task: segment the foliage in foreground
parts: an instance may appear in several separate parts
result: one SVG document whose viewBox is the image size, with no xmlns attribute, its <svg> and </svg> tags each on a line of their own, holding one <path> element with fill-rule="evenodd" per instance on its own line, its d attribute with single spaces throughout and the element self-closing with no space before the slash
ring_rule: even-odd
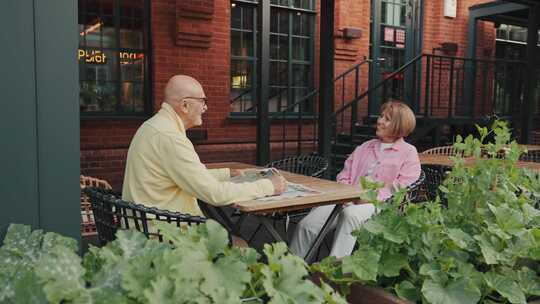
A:
<svg viewBox="0 0 540 304">
<path fill-rule="evenodd" d="M 254 249 L 229 248 L 226 230 L 214 221 L 209 221 L 205 224 L 183 230 L 166 224 L 158 224 L 164 236 L 171 241 L 170 245 L 146 238 L 143 234 L 135 231 L 119 231 L 116 240 L 101 248 L 93 247 L 82 259 L 77 253 L 77 243 L 72 239 L 39 230 L 31 231 L 30 227 L 22 225 L 11 225 L 0 249 L 0 303 L 160 303 L 277 303 L 347 303 L 324 282 L 320 288 L 305 278 L 308 273 L 307 264 L 300 258 L 288 253 L 284 242 L 265 246 L 264 251 L 266 263 L 258 262 L 260 256 Z"/>
<path fill-rule="evenodd" d="M 399 207 L 404 194 L 400 191 L 392 204 L 378 204 L 379 214 L 357 231 L 359 249 L 340 263 L 331 258 L 312 266 L 314 270 L 322 272 L 333 281 L 346 287 L 353 282 L 358 282 L 381 286 L 402 298 L 417 302 L 441 304 L 492 303 L 525 303 L 540 296 L 540 211 L 538 207 L 540 184 L 538 173 L 518 168 L 516 163 L 521 152 L 515 142 L 510 142 L 510 133 L 504 122 L 497 121 L 491 129 L 495 136 L 495 143 L 484 143 L 489 130 L 479 127 L 480 140 L 469 136 L 464 141 L 458 137 L 454 147 L 465 151 L 465 155 L 480 156 L 483 150 L 489 157 L 478 160 L 473 166 L 467 167 L 463 158 L 455 158 L 456 164 L 441 188 L 448 206 L 444 208 L 439 200 L 420 204 L 406 204 L 404 208 Z M 500 151 L 506 151 L 503 159 Z"/>
</svg>

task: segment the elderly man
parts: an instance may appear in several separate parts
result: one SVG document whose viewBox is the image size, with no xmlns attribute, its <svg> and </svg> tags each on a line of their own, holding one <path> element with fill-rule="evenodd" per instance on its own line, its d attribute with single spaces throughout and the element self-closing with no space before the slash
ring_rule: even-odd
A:
<svg viewBox="0 0 540 304">
<path fill-rule="evenodd" d="M 190 76 L 177 75 L 170 79 L 165 88 L 165 99 L 159 111 L 138 129 L 129 147 L 122 194 L 124 199 L 163 209 L 198 215 L 203 215 L 197 203 L 197 198 L 216 206 L 228 205 L 234 202 L 283 193 L 286 181 L 279 175 L 275 175 L 268 179 L 261 179 L 253 182 L 233 183 L 228 180 L 241 172 L 237 170 L 223 169 L 208 169 L 201 162 L 191 142 L 186 135 L 186 129 L 202 125 L 202 115 L 207 109 L 206 96 L 200 83 Z"/>
</svg>

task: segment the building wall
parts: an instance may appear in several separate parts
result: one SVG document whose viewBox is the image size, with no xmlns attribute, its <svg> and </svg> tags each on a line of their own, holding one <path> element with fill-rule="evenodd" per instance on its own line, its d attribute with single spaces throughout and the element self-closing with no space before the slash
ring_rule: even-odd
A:
<svg viewBox="0 0 540 304">
<path fill-rule="evenodd" d="M 193 76 L 202 83 L 208 98 L 209 109 L 204 118 L 202 129 L 207 130 L 207 140 L 196 141 L 196 148 L 203 162 L 236 161 L 255 163 L 256 120 L 252 119 L 229 119 L 230 106 L 229 101 L 230 40 L 229 36 L 230 0 L 151 0 L 152 67 L 153 111 L 159 110 L 163 97 L 163 90 L 168 79 L 175 74 L 185 74 Z M 81 119 L 81 173 L 107 179 L 115 189 L 120 190 L 129 142 L 144 119 Z M 335 22 L 335 76 L 369 56 L 369 43 L 371 4 L 369 0 L 336 0 Z M 429 53 L 442 42 L 455 42 L 459 44 L 458 57 L 465 54 L 467 35 L 468 7 L 488 0 L 464 0 L 458 2 L 458 16 L 454 20 L 443 17 L 442 1 L 424 1 L 424 52 Z M 494 53 L 494 30 L 491 24 L 479 26 L 479 45 L 478 50 L 481 54 Z M 345 101 L 349 101 L 354 93 L 354 80 L 350 77 L 343 83 L 336 83 L 336 109 L 341 106 L 343 90 L 345 93 Z M 280 138 L 284 128 L 291 139 L 298 133 L 295 127 L 286 123 L 272 126 L 272 139 Z M 319 16 L 316 20 L 315 86 L 318 86 L 319 37 Z M 343 39 L 341 30 L 347 27 L 360 29 L 362 35 L 356 39 Z M 360 74 L 360 92 L 366 91 L 368 83 L 368 66 L 364 65 Z M 273 158 L 279 158 L 280 144 L 272 144 Z M 367 102 L 360 105 L 359 118 L 367 113 Z M 305 128 L 302 132 L 313 132 L 311 128 Z M 296 149 L 289 145 L 287 149 Z"/>
</svg>

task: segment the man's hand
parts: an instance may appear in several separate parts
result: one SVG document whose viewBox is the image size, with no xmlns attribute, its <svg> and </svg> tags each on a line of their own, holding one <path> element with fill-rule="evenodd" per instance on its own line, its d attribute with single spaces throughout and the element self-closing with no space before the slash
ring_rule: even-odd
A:
<svg viewBox="0 0 540 304">
<path fill-rule="evenodd" d="M 286 190 L 286 186 L 287 187 L 285 178 L 282 175 L 278 174 L 274 174 L 269 178 L 272 183 L 274 187 L 274 191 L 273 195 L 278 195 L 282 193 Z"/>
</svg>

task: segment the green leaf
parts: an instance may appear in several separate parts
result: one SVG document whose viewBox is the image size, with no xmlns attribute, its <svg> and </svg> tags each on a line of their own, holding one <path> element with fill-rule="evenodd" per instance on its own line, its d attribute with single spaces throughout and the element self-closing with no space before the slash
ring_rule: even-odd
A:
<svg viewBox="0 0 540 304">
<path fill-rule="evenodd" d="M 422 287 L 422 293 L 429 303 L 434 304 L 474 304 L 478 302 L 481 296 L 480 290 L 471 284 L 469 280 L 463 278 L 457 280 L 451 281 L 446 285 L 444 286 L 430 279 L 425 280 Z"/>
<path fill-rule="evenodd" d="M 150 288 L 143 290 L 145 301 L 150 304 L 171 304 L 178 303 L 179 299 L 175 299 L 173 296 L 173 285 L 171 281 L 165 277 L 159 275 L 155 280 L 150 283 Z"/>
<path fill-rule="evenodd" d="M 419 300 L 420 296 L 420 291 L 409 281 L 405 280 L 395 285 L 395 290 L 398 297 L 402 299 L 408 300 L 413 302 L 417 302 Z"/>
<path fill-rule="evenodd" d="M 300 258 L 294 255 L 287 253 L 287 249 L 284 243 L 278 243 L 271 245 L 265 245 L 264 252 L 268 260 L 268 265 L 261 265 L 260 269 L 263 279 L 262 283 L 266 292 L 270 298 L 269 304 L 302 303 L 323 303 L 325 298 L 325 293 L 312 282 L 303 278 L 308 274 L 306 263 Z"/>
<path fill-rule="evenodd" d="M 468 234 L 462 231 L 461 229 L 457 228 L 449 228 L 447 233 L 448 237 L 460 248 L 463 249 L 468 249 L 475 242 L 473 238 Z"/>
<path fill-rule="evenodd" d="M 389 253 L 383 252 L 380 262 L 379 273 L 387 277 L 395 277 L 400 275 L 400 271 L 404 268 L 409 266 L 407 256 L 403 254 L 397 253 Z"/>
<path fill-rule="evenodd" d="M 60 245 L 53 248 L 50 253 L 43 257 L 40 263 L 36 268 L 36 273 L 44 283 L 44 290 L 50 302 L 57 303 L 64 301 L 72 301 L 78 298 L 88 296 L 84 281 L 82 278 L 84 273 L 84 269 L 81 265 L 81 258 L 73 251 L 66 247 Z"/>
<path fill-rule="evenodd" d="M 523 292 L 528 295 L 540 296 L 540 278 L 535 272 L 530 269 L 526 267 L 522 267 L 522 268 L 517 274 L 517 279 L 518 284 Z"/>
<path fill-rule="evenodd" d="M 354 252 L 351 256 L 347 256 L 343 258 L 342 270 L 344 274 L 351 273 L 355 275 L 359 279 L 363 281 L 376 281 L 378 271 L 379 267 L 379 263 L 381 256 L 381 250 L 369 247 L 363 247 L 365 248 L 360 248 Z"/>
<path fill-rule="evenodd" d="M 525 296 L 520 287 L 516 282 L 502 275 L 497 274 L 493 272 L 484 273 L 484 277 L 486 284 L 512 303 L 526 304 L 526 300 Z"/>
<path fill-rule="evenodd" d="M 514 234 L 525 227 L 524 223 L 524 219 L 522 213 L 509 207 L 506 203 L 498 207 L 491 204 L 487 204 L 489 208 L 495 216 L 497 220 L 499 226 L 502 230 L 511 234 Z"/>
</svg>

